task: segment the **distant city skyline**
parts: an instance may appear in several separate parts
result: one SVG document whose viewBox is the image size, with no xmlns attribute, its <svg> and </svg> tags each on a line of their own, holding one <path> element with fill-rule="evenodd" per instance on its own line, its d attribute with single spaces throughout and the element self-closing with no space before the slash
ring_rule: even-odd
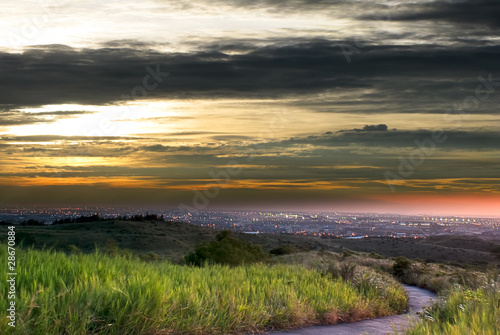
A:
<svg viewBox="0 0 500 335">
<path fill-rule="evenodd" d="M 304 0 L 224 0 L 212 2 L 206 0 L 78 1 L 53 0 L 31 3 L 7 0 L 2 8 L 0 39 L 0 206 L 107 206 L 161 206 L 191 210 L 217 208 L 347 211 L 500 217 L 500 7 L 494 0 L 438 0 L 389 2 L 361 0 L 324 1 Z"/>
<path fill-rule="evenodd" d="M 210 208 L 191 211 L 182 209 L 178 207 L 168 207 L 147 205 L 141 206 L 107 206 L 103 205 L 69 206 L 59 205 L 55 206 L 33 205 L 29 206 L 17 204 L 14 204 L 0 208 L 0 215 L 7 213 L 62 213 L 78 215 L 100 214 L 107 215 L 111 213 L 122 213 L 123 215 L 150 214 L 157 214 L 159 215 L 167 213 L 192 214 L 207 214 L 217 212 L 244 212 L 267 213 L 309 214 L 322 215 L 330 214 L 347 215 L 363 215 L 399 216 L 403 217 L 408 216 L 412 216 L 426 218 L 467 218 L 471 219 L 476 218 L 483 218 L 500 219 L 500 216 L 490 215 L 457 214 L 457 210 L 449 213 L 439 212 L 422 212 L 396 211 L 392 212 L 359 210 L 349 210 L 345 206 L 343 210 L 335 210 L 307 208 L 277 208 L 271 207 L 265 208 L 239 207 L 224 207 Z"/>
<path fill-rule="evenodd" d="M 216 229 L 223 229 L 252 234 L 286 234 L 310 236 L 324 238 L 344 238 L 348 239 L 373 238 L 392 238 L 423 239 L 446 235 L 460 236 L 473 235 L 486 241 L 500 239 L 500 218 L 488 218 L 461 216 L 417 215 L 385 214 L 350 212 L 280 211 L 211 210 L 187 212 L 177 209 L 113 208 L 109 207 L 93 208 L 58 208 L 40 209 L 10 209 L 0 208 L 0 224 L 15 224 L 23 226 L 61 225 L 76 223 L 101 223 L 105 228 L 107 222 L 115 220 L 138 222 L 143 222 L 147 226 L 151 224 L 170 226 L 169 222 L 174 222 Z"/>
</svg>

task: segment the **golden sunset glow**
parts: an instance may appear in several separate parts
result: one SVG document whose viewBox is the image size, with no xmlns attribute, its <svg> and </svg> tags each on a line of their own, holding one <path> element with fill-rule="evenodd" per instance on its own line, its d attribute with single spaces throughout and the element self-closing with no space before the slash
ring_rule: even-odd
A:
<svg viewBox="0 0 500 335">
<path fill-rule="evenodd" d="M 0 199 L 7 204 L 46 202 L 101 203 L 122 201 L 174 206 L 192 202 L 197 193 L 212 190 L 211 205 L 221 207 L 245 204 L 248 199 L 271 207 L 285 199 L 327 209 L 342 202 L 376 211 L 416 212 L 452 210 L 446 199 L 457 199 L 457 211 L 498 214 L 500 143 L 498 44 L 497 20 L 487 15 L 479 23 L 466 12 L 456 18 L 441 16 L 440 7 L 431 2 L 402 1 L 395 3 L 360 1 L 317 2 L 301 1 L 219 1 L 92 1 L 57 1 L 26 4 L 13 2 L 3 8 L 0 41 L 0 56 L 2 96 L 0 100 L 0 185 L 4 191 Z"/>
</svg>

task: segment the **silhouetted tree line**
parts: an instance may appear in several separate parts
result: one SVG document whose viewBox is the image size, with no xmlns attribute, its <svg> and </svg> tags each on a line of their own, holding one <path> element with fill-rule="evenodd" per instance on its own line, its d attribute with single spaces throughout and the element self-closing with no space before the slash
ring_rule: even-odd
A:
<svg viewBox="0 0 500 335">
<path fill-rule="evenodd" d="M 21 222 L 21 225 L 26 226 L 43 226 L 45 225 L 44 222 L 39 221 L 34 219 L 29 219 L 29 220 Z"/>
<path fill-rule="evenodd" d="M 61 224 L 80 223 L 94 222 L 106 220 L 105 219 L 100 217 L 99 214 L 94 214 L 90 216 L 82 216 L 75 218 L 68 218 L 57 220 L 52 223 L 55 225 Z"/>
<path fill-rule="evenodd" d="M 20 225 L 25 226 L 43 226 L 45 225 L 44 222 L 32 219 L 28 219 L 30 220 L 25 221 L 27 220 L 21 222 Z M 0 221 L 0 226 L 9 226 L 14 224 L 12 222 Z"/>
<path fill-rule="evenodd" d="M 127 221 L 159 221 L 164 222 L 165 220 L 163 215 L 159 216 L 156 214 L 151 214 L 147 213 L 144 215 L 136 215 L 122 218 L 122 220 Z"/>
<path fill-rule="evenodd" d="M 149 221 L 154 221 L 165 222 L 165 219 L 163 215 L 160 216 L 156 214 L 151 214 L 147 213 L 144 215 L 122 216 L 115 218 L 108 219 L 100 217 L 98 213 L 90 216 L 82 216 L 75 218 L 68 218 L 57 220 L 52 223 L 55 225 L 64 224 L 79 223 L 83 223 L 105 221 L 112 221 L 116 220 L 123 221 L 134 221 L 138 222 Z"/>
</svg>

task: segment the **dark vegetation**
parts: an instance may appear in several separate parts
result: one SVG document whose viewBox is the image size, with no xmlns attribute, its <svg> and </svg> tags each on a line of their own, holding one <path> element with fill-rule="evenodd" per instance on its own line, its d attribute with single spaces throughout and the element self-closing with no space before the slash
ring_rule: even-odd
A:
<svg viewBox="0 0 500 335">
<path fill-rule="evenodd" d="M 53 225 L 19 225 L 17 229 L 17 241 L 36 248 L 51 247 L 57 250 L 68 252 L 78 250 L 84 253 L 94 252 L 96 248 L 113 250 L 112 243 L 118 249 L 124 249 L 144 257 L 151 252 L 155 254 L 152 258 L 167 259 L 179 263 L 183 262 L 185 254 L 195 250 L 198 245 L 209 243 L 215 239 L 220 230 L 176 222 L 166 222 L 161 216 L 148 214 L 110 220 L 95 216 L 71 219 L 75 222 L 65 222 Z M 425 263 L 444 263 L 464 267 L 475 267 L 484 268 L 490 265 L 500 265 L 500 243 L 485 241 L 475 237 L 442 236 L 423 239 L 366 238 L 357 240 L 336 238 L 326 239 L 284 234 L 246 234 L 233 232 L 232 237 L 259 245 L 265 251 L 274 256 L 292 254 L 297 252 L 325 250 L 343 254 L 347 256 L 361 252 L 370 254 L 372 258 L 381 258 L 402 256 Z M 7 235 L 1 235 L 0 240 L 5 239 Z"/>
<path fill-rule="evenodd" d="M 188 254 L 185 258 L 186 263 L 192 265 L 201 266 L 208 263 L 215 263 L 229 265 L 233 266 L 265 261 L 270 255 L 262 249 L 262 247 L 251 242 L 232 237 L 230 231 L 221 231 L 216 236 L 216 240 L 196 246 L 196 250 Z"/>
<path fill-rule="evenodd" d="M 25 226 L 43 226 L 45 225 L 44 222 L 32 219 L 31 219 L 20 222 L 20 225 Z M 3 221 L 0 221 L 0 226 L 10 226 L 11 224 L 11 223 Z"/>
<path fill-rule="evenodd" d="M 353 281 L 355 277 L 356 271 L 356 264 L 352 262 L 343 262 L 334 265 L 330 265 L 326 273 L 332 276 L 332 278 L 340 278 L 345 281 Z"/>
<path fill-rule="evenodd" d="M 394 276 L 398 278 L 402 278 L 410 271 L 412 263 L 409 259 L 403 256 L 399 256 L 394 259 L 394 264 L 392 268 L 392 272 Z"/>
<path fill-rule="evenodd" d="M 303 249 L 295 247 L 291 245 L 280 245 L 279 247 L 275 248 L 270 251 L 271 254 L 277 256 L 290 254 L 302 251 L 308 251 L 307 249 Z"/>
<path fill-rule="evenodd" d="M 105 221 L 109 221 L 111 220 L 100 217 L 98 213 L 90 216 L 82 216 L 75 218 L 69 218 L 57 220 L 52 223 L 55 225 L 77 223 L 98 222 Z M 112 220 L 124 221 L 128 221 L 143 222 L 147 221 L 160 222 L 166 222 L 163 215 L 159 216 L 156 214 L 151 214 L 147 213 L 144 215 L 120 216 Z M 34 219 L 29 221 L 35 221 Z M 43 223 L 40 224 L 43 225 Z"/>
</svg>

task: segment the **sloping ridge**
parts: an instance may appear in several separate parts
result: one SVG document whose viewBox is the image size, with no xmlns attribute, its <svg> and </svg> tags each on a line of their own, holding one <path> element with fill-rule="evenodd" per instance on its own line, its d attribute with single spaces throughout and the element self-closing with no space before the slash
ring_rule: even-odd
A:
<svg viewBox="0 0 500 335">
<path fill-rule="evenodd" d="M 367 334 L 371 335 L 394 334 L 393 325 L 399 331 L 408 327 L 410 319 L 416 320 L 418 318 L 417 313 L 422 311 L 423 307 L 429 305 L 432 299 L 436 299 L 436 295 L 430 291 L 412 286 L 403 285 L 408 294 L 409 300 L 408 311 L 404 314 L 371 319 L 350 323 L 344 323 L 327 326 L 316 326 L 281 332 L 273 332 L 269 335 L 347 335 Z"/>
</svg>

